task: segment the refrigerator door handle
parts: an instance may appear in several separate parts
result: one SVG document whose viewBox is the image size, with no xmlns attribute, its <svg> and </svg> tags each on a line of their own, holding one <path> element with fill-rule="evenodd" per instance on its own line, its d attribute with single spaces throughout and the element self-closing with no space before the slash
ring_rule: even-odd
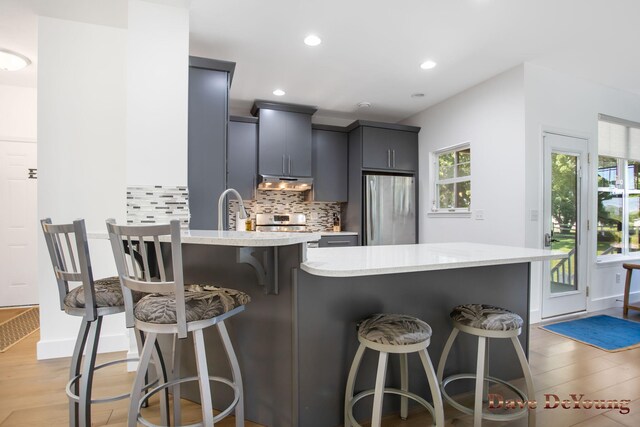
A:
<svg viewBox="0 0 640 427">
<path fill-rule="evenodd" d="M 367 239 L 366 244 L 369 245 L 373 242 L 375 236 L 374 233 L 374 227 L 373 208 L 374 204 L 373 202 L 373 198 L 375 194 L 375 185 L 373 180 L 368 177 L 366 183 L 367 181 L 366 192 L 366 206 L 367 210 L 366 215 L 366 221 Z"/>
<path fill-rule="evenodd" d="M 391 151 L 389 148 L 387 151 L 387 167 L 390 168 L 391 168 Z"/>
</svg>

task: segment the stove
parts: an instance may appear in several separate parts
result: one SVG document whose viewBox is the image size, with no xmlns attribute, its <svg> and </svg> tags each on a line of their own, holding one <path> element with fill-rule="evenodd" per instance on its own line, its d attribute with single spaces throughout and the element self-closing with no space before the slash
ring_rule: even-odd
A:
<svg viewBox="0 0 640 427">
<path fill-rule="evenodd" d="M 306 219 L 306 215 L 299 213 L 271 213 L 267 214 L 256 214 L 256 232 L 307 232 Z"/>
</svg>

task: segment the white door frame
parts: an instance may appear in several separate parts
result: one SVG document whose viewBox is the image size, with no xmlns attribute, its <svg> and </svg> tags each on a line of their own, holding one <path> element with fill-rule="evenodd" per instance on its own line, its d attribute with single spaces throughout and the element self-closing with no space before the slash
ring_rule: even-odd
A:
<svg viewBox="0 0 640 427">
<path fill-rule="evenodd" d="M 578 232 L 578 246 L 576 250 L 576 256 L 578 268 L 576 271 L 578 279 L 577 284 L 577 290 L 554 294 L 550 293 L 550 262 L 543 262 L 541 318 L 546 318 L 564 315 L 587 310 L 587 298 L 589 278 L 589 239 L 587 227 L 587 222 L 589 218 L 589 190 L 590 186 L 589 147 L 589 139 L 583 136 L 565 132 L 543 129 L 542 136 L 543 148 L 543 195 L 542 246 L 546 248 L 544 240 L 545 233 L 550 233 L 551 227 L 550 207 L 551 173 L 550 159 L 553 152 L 576 155 L 578 162 L 578 218 L 577 222 Z M 564 138 L 570 138 L 574 140 L 562 140 Z M 556 141 L 551 140 L 555 137 Z"/>
</svg>

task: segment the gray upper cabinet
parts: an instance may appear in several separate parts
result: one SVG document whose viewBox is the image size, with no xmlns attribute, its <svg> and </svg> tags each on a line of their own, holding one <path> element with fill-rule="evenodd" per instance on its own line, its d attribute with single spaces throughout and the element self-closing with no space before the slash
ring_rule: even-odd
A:
<svg viewBox="0 0 640 427">
<path fill-rule="evenodd" d="M 228 93 L 235 63 L 201 58 L 190 57 L 189 77 L 188 120 L 188 178 L 190 218 L 190 229 L 217 229 L 217 197 L 225 190 L 227 177 L 226 161 L 227 155 Z"/>
<path fill-rule="evenodd" d="M 312 168 L 314 181 L 313 186 L 310 196 L 311 200 L 329 202 L 346 202 L 348 198 L 348 134 L 344 132 L 328 130 L 314 129 L 312 133 Z"/>
<path fill-rule="evenodd" d="M 418 134 L 414 132 L 399 130 L 364 126 L 362 136 L 363 159 L 362 166 L 366 169 L 398 171 L 415 172 L 418 168 Z"/>
<path fill-rule="evenodd" d="M 286 151 L 286 124 L 287 112 L 274 110 L 264 109 L 260 111 L 259 136 L 259 148 L 258 152 L 259 166 L 259 173 L 265 175 L 285 175 L 285 167 L 287 166 Z"/>
<path fill-rule="evenodd" d="M 311 122 L 311 116 L 317 110 L 313 107 L 278 103 L 267 101 L 256 101 L 252 109 L 252 114 L 259 116 L 258 170 L 258 174 L 267 175 L 305 177 L 312 177 L 311 153 L 312 149 Z"/>
<path fill-rule="evenodd" d="M 312 140 L 311 115 L 300 113 L 288 113 L 286 120 L 286 145 L 287 143 L 286 152 L 287 158 L 286 171 L 288 176 L 304 177 L 308 177 L 312 176 Z"/>
<path fill-rule="evenodd" d="M 257 185 L 256 172 L 257 174 L 257 159 L 258 127 L 257 120 L 253 118 L 235 117 L 231 116 L 229 124 L 228 131 L 227 187 L 236 189 L 240 194 L 243 199 L 254 199 Z"/>
</svg>

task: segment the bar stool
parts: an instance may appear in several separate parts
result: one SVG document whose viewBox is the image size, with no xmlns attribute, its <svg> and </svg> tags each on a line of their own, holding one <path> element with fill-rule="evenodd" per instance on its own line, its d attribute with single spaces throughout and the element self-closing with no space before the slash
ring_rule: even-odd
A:
<svg viewBox="0 0 640 427">
<path fill-rule="evenodd" d="M 239 364 L 224 322 L 228 318 L 243 311 L 250 298 L 247 294 L 235 290 L 205 285 L 184 285 L 180 230 L 179 220 L 172 220 L 170 224 L 142 226 L 120 226 L 107 219 L 107 227 L 124 295 L 127 327 L 134 327 L 147 333 L 138 368 L 132 389 L 128 417 L 128 427 L 136 427 L 138 422 L 148 426 L 154 426 L 139 413 L 144 401 L 159 391 L 172 388 L 174 400 L 174 425 L 181 425 L 180 406 L 180 383 L 198 380 L 203 420 L 198 426 L 211 427 L 235 410 L 235 427 L 244 427 L 243 387 Z M 173 335 L 174 352 L 172 378 L 143 394 L 144 374 L 151 357 L 158 334 Z M 209 375 L 203 329 L 216 325 L 232 370 L 232 380 Z M 180 361 L 178 339 L 186 338 L 190 331 L 193 335 L 197 376 L 181 378 L 179 369 Z M 210 381 L 222 382 L 234 391 L 234 398 L 230 405 L 214 417 L 211 398 Z M 134 247 L 135 240 L 145 270 L 140 272 L 135 263 L 128 265 L 125 256 L 125 241 L 129 250 Z M 170 251 L 162 250 L 160 239 L 170 235 Z M 148 293 L 135 304 L 132 296 L 135 291 Z M 152 277 L 149 271 L 157 271 L 158 277 Z"/>
<path fill-rule="evenodd" d="M 446 343 L 439 362 L 437 376 L 441 389 L 443 398 L 454 407 L 464 413 L 474 416 L 474 427 L 480 427 L 483 419 L 498 421 L 509 421 L 529 415 L 528 422 L 529 427 L 535 427 L 535 410 L 528 410 L 528 406 L 510 414 L 500 414 L 484 413 L 482 409 L 483 399 L 488 391 L 488 383 L 498 383 L 507 387 L 517 394 L 523 402 L 527 402 L 527 396 L 535 399 L 535 391 L 529 366 L 525 353 L 517 337 L 521 334 L 523 319 L 517 314 L 505 309 L 485 304 L 467 304 L 454 307 L 450 315 L 453 321 L 453 330 Z M 486 356 L 489 338 L 510 339 L 517 354 L 524 376 L 527 388 L 527 395 L 510 383 L 488 375 L 488 360 Z M 477 365 L 475 374 L 456 374 L 443 379 L 444 370 L 448 355 L 459 332 L 463 332 L 478 337 Z M 475 379 L 474 409 L 471 409 L 457 402 L 447 394 L 445 389 L 448 384 L 459 379 Z"/>
<path fill-rule="evenodd" d="M 52 224 L 50 218 L 40 220 L 57 283 L 61 309 L 71 316 L 83 317 L 72 357 L 69 378 L 66 388 L 66 393 L 69 398 L 69 425 L 73 427 L 80 426 L 91 427 L 91 403 L 103 403 L 128 398 L 129 393 L 100 399 L 92 399 L 92 390 L 94 371 L 116 364 L 134 361 L 139 359 L 123 359 L 112 361 L 96 366 L 96 357 L 103 317 L 124 312 L 124 300 L 118 277 L 111 277 L 94 281 L 91 265 L 84 220 L 78 220 L 70 224 Z M 159 347 L 154 347 L 158 377 L 166 380 L 167 376 Z M 69 291 L 69 283 L 79 282 L 82 284 Z M 136 292 L 131 296 L 135 301 L 139 300 L 142 294 Z M 163 403 L 168 406 L 168 394 L 166 394 Z M 141 335 L 137 335 L 138 343 L 145 338 Z M 153 383 L 145 386 L 150 387 Z"/>
<path fill-rule="evenodd" d="M 362 321 L 358 326 L 358 338 L 360 345 L 353 360 L 346 385 L 344 414 L 344 427 L 360 426 L 353 416 L 353 405 L 365 397 L 373 395 L 373 407 L 371 427 L 380 427 L 381 423 L 383 398 L 385 393 L 401 395 L 401 408 L 400 415 L 403 420 L 407 418 L 409 397 L 423 406 L 431 413 L 437 427 L 444 426 L 444 415 L 441 395 L 436 379 L 435 372 L 427 351 L 432 333 L 431 327 L 425 322 L 414 317 L 398 314 L 377 314 Z M 423 398 L 408 391 L 408 374 L 407 357 L 408 353 L 418 353 L 425 371 L 433 401 L 433 406 Z M 375 388 L 363 391 L 354 396 L 354 386 L 360 364 L 366 348 L 379 352 L 378 365 Z M 389 352 L 399 354 L 400 358 L 401 380 L 401 389 L 384 387 Z"/>
</svg>

